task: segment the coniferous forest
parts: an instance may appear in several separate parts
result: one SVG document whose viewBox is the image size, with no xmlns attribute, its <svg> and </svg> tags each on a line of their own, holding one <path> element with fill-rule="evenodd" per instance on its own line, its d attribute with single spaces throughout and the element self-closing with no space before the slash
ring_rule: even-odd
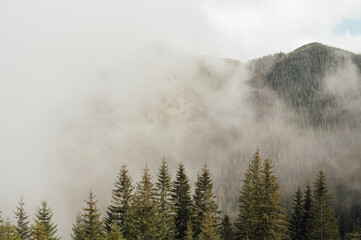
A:
<svg viewBox="0 0 361 240">
<path fill-rule="evenodd" d="M 187 175 L 186 166 L 179 162 L 174 179 L 168 168 L 167 163 L 164 158 L 155 177 L 151 175 L 149 168 L 145 165 L 141 179 L 138 183 L 134 183 L 126 165 L 122 166 L 115 180 L 111 201 L 104 216 L 97 205 L 97 197 L 95 192 L 90 191 L 82 209 L 74 220 L 70 239 L 77 240 L 122 240 L 155 239 L 170 240 L 175 239 L 188 240 L 192 239 L 207 240 L 281 240 L 285 239 L 300 240 L 333 240 L 340 239 L 336 216 L 332 204 L 332 197 L 328 189 L 327 177 L 322 170 L 305 186 L 298 186 L 295 190 L 291 211 L 287 213 L 283 205 L 283 196 L 274 169 L 273 161 L 267 157 L 263 159 L 257 149 L 250 160 L 239 190 L 238 205 L 238 216 L 232 220 L 227 213 L 219 210 L 214 192 L 211 172 L 205 164 L 199 172 L 193 188 Z M 21 198 L 14 212 L 14 222 L 9 219 L 1 219 L 0 232 L 1 239 L 8 240 L 56 240 L 60 239 L 57 235 L 57 225 L 53 220 L 53 211 L 46 200 L 42 201 L 33 218 L 27 215 L 25 207 L 25 200 Z M 347 234 L 347 239 L 361 239 L 361 234 L 357 220 L 354 231 Z"/>
</svg>

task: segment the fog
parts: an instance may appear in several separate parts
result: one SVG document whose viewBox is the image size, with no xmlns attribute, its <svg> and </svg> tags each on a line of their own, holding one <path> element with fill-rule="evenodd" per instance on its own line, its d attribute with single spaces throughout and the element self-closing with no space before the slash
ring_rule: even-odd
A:
<svg viewBox="0 0 361 240">
<path fill-rule="evenodd" d="M 102 210 L 109 204 L 110 192 L 117 172 L 122 164 L 126 163 L 136 182 L 144 164 L 148 164 L 154 176 L 162 158 L 166 158 L 174 176 L 176 165 L 183 161 L 192 180 L 202 165 L 207 162 L 212 171 L 221 209 L 231 212 L 235 204 L 226 200 L 238 197 L 239 181 L 253 152 L 259 147 L 263 156 L 270 156 L 275 161 L 285 192 L 298 183 L 303 183 L 327 162 L 328 167 L 336 179 L 346 168 L 350 177 L 358 172 L 360 129 L 343 128 L 326 132 L 298 127 L 296 114 L 285 107 L 283 101 L 270 89 L 253 87 L 248 82 L 252 72 L 247 65 L 247 60 L 280 51 L 288 52 L 310 41 L 319 41 L 359 53 L 360 35 L 334 36 L 331 29 L 344 18 L 358 16 L 356 1 L 340 8 L 336 2 L 329 3 L 335 10 L 329 12 L 328 20 L 315 25 L 316 13 L 305 19 L 294 15 L 281 0 L 276 9 L 263 2 L 238 4 L 233 1 L 193 1 L 171 2 L 158 0 L 153 2 L 135 1 L 0 1 L 0 208 L 3 217 L 13 219 L 13 209 L 23 195 L 26 209 L 31 218 L 42 199 L 47 199 L 54 210 L 54 221 L 58 224 L 60 236 L 69 240 L 70 227 L 91 188 L 96 193 Z M 323 79 L 324 91 L 340 98 L 344 109 L 353 113 L 356 119 L 360 119 L 359 95 L 355 91 L 360 84 L 360 77 L 354 65 L 347 63 L 332 71 Z M 300 14 L 308 12 L 306 7 L 298 7 Z M 321 11 L 323 4 L 316 4 L 314 9 Z M 280 21 L 274 14 L 291 21 Z M 340 77 L 345 84 L 339 85 Z M 352 160 L 341 163 L 344 158 Z M 231 186 L 225 184 L 233 179 Z M 348 176 L 339 176 L 346 181 Z"/>
</svg>

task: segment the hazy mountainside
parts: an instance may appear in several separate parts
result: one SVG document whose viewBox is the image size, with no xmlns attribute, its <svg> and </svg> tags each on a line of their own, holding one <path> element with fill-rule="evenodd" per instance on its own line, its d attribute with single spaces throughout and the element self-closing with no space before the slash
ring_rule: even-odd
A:
<svg viewBox="0 0 361 240">
<path fill-rule="evenodd" d="M 355 81 L 355 73 L 360 74 L 361 68 L 361 56 L 339 49 L 326 46 L 319 43 L 312 43 L 301 47 L 288 54 L 278 54 L 251 61 L 252 68 L 255 73 L 251 82 L 260 86 L 266 85 L 276 92 L 282 97 L 286 105 L 301 115 L 302 124 L 306 126 L 323 127 L 321 128 L 346 126 L 350 127 L 360 124 L 359 114 L 359 109 L 349 109 L 342 103 L 358 96 L 361 92 L 359 81 Z M 336 78 L 331 82 L 327 82 L 330 78 Z M 356 113 L 351 110 L 358 111 Z"/>
<path fill-rule="evenodd" d="M 71 207 L 69 213 L 63 213 L 59 226 L 68 224 L 68 219 L 74 219 L 74 213 L 80 208 L 74 202 L 81 202 L 90 186 L 99 194 L 101 210 L 108 205 L 111 189 L 104 186 L 112 186 L 114 176 L 122 164 L 126 163 L 135 177 L 146 162 L 153 174 L 164 156 L 172 171 L 181 160 L 188 166 L 191 181 L 196 180 L 197 170 L 207 163 L 213 175 L 218 204 L 222 211 L 235 217 L 242 175 L 247 168 L 250 158 L 257 148 L 276 162 L 276 170 L 287 205 L 298 185 L 305 185 L 307 179 L 311 179 L 322 167 L 330 178 L 330 186 L 338 208 L 338 216 L 346 218 L 339 223 L 350 233 L 350 217 L 361 216 L 360 187 L 361 153 L 359 149 L 361 140 L 360 115 L 361 56 L 315 43 L 304 46 L 290 53 L 280 53 L 243 63 L 235 60 L 217 59 L 201 56 L 197 57 L 164 44 L 156 43 L 111 69 L 106 70 L 99 77 L 97 90 L 87 99 L 78 105 L 71 104 L 76 117 L 65 120 L 63 135 L 57 156 L 61 165 L 56 167 L 61 191 L 59 198 L 70 197 L 58 205 L 59 209 Z M 341 233 L 346 230 L 340 227 Z M 77 187 L 72 186 L 77 181 Z"/>
</svg>

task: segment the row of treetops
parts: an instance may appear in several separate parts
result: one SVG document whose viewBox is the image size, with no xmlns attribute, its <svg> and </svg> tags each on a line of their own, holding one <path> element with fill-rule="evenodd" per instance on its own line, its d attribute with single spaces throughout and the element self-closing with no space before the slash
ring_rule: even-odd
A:
<svg viewBox="0 0 361 240">
<path fill-rule="evenodd" d="M 286 211 L 283 207 L 276 176 L 273 171 L 274 165 L 270 159 L 261 159 L 258 149 L 250 161 L 248 169 L 245 173 L 238 201 L 238 215 L 233 224 L 227 214 L 223 214 L 219 211 L 213 191 L 212 175 L 206 165 L 201 170 L 197 176 L 193 196 L 191 192 L 191 187 L 183 163 L 179 165 L 173 182 L 164 158 L 157 174 L 156 183 L 152 182 L 149 169 L 145 167 L 141 180 L 134 186 L 127 167 L 123 165 L 117 176 L 112 194 L 111 204 L 108 206 L 105 217 L 102 219 L 95 195 L 91 191 L 82 211 L 78 214 L 72 229 L 71 238 L 75 240 L 97 240 L 110 239 L 119 240 L 123 239 L 168 240 L 176 239 L 195 240 L 254 240 L 311 239 L 334 240 L 339 239 L 339 235 L 334 212 L 330 203 L 330 198 L 324 173 L 320 171 L 316 178 L 312 189 L 308 184 L 304 195 L 298 186 L 295 196 L 291 218 L 287 220 Z M 29 227 L 29 221 L 24 209 L 24 203 L 22 198 L 15 212 L 17 222 L 14 226 L 9 220 L 2 222 L 0 230 L 1 239 L 43 239 L 57 240 L 57 226 L 52 220 L 53 213 L 45 200 L 37 211 L 33 224 Z"/>
</svg>

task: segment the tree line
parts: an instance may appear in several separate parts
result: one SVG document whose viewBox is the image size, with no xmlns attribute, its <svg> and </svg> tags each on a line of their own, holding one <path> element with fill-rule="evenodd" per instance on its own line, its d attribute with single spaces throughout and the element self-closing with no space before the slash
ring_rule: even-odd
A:
<svg viewBox="0 0 361 240">
<path fill-rule="evenodd" d="M 219 210 L 213 190 L 212 176 L 206 164 L 202 167 L 196 178 L 194 194 L 191 194 L 191 185 L 183 164 L 179 163 L 174 181 L 173 182 L 166 162 L 163 158 L 154 183 L 147 166 L 145 167 L 140 181 L 135 186 L 126 165 L 122 166 L 117 176 L 112 193 L 112 200 L 106 211 L 106 216 L 102 219 L 94 193 L 90 192 L 83 209 L 77 216 L 72 228 L 71 239 L 76 240 L 136 240 L 140 239 L 149 240 L 256 240 L 281 240 L 285 239 L 300 240 L 333 240 L 340 239 L 335 215 L 331 203 L 331 198 L 323 171 L 319 172 L 312 186 L 308 184 L 304 193 L 298 186 L 293 201 L 293 207 L 291 215 L 287 217 L 285 209 L 282 204 L 282 197 L 274 170 L 274 165 L 270 159 L 262 159 L 258 150 L 250 160 L 248 168 L 245 173 L 238 201 L 238 217 L 232 222 L 228 214 L 222 214 Z M 56 224 L 52 220 L 53 212 L 45 200 L 37 210 L 34 222 L 31 226 L 25 211 L 23 199 L 21 199 L 15 211 L 16 224 L 12 224 L 9 220 L 1 220 L 0 229 L 0 239 L 17 240 L 21 239 L 40 240 L 58 240 Z M 356 228 L 355 232 L 348 235 L 348 239 L 361 239 L 361 235 Z"/>
</svg>

